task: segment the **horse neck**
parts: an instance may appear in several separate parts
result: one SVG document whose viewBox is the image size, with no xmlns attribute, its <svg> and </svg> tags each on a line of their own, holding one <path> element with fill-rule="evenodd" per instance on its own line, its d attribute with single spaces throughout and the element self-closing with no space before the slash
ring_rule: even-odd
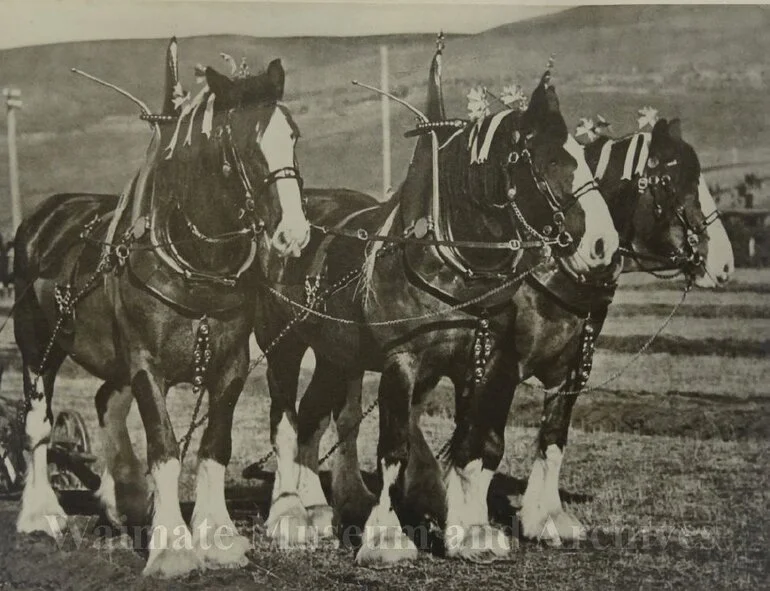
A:
<svg viewBox="0 0 770 591">
<path fill-rule="evenodd" d="M 637 139 L 637 134 L 616 140 L 608 139 L 598 140 L 589 145 L 585 152 L 589 166 L 597 178 L 600 190 L 606 202 L 615 227 L 622 241 L 635 235 L 634 226 L 634 213 L 639 201 L 637 185 L 633 180 L 633 172 L 640 167 L 640 158 L 644 158 L 643 150 Z"/>
<path fill-rule="evenodd" d="M 444 225 L 451 230 L 453 238 L 460 240 L 490 240 L 489 228 L 490 224 L 496 224 L 495 218 L 499 218 L 499 212 L 479 207 L 478 203 L 490 199 L 502 201 L 504 195 L 487 195 L 487 189 L 482 182 L 473 182 L 471 178 L 471 166 L 487 166 L 483 164 L 471 164 L 471 156 L 468 147 L 468 133 L 463 133 L 445 147 L 439 154 L 439 205 Z M 478 180 L 485 179 L 487 185 L 495 186 L 495 178 L 485 169 Z"/>
</svg>

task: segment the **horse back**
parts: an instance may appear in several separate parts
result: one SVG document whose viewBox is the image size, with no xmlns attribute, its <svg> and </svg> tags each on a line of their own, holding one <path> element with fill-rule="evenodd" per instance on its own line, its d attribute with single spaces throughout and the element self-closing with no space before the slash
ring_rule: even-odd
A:
<svg viewBox="0 0 770 591">
<path fill-rule="evenodd" d="M 343 231 L 353 235 L 360 228 L 373 235 L 381 226 L 391 209 L 390 205 L 378 201 L 372 197 L 363 193 L 346 189 L 308 189 L 305 193 L 307 200 L 308 219 L 316 226 L 322 226 L 338 232 Z M 327 280 L 331 281 L 363 263 L 367 242 L 348 236 L 324 235 L 320 232 L 315 234 L 302 256 L 300 264 L 304 274 L 315 274 L 324 266 Z"/>
<path fill-rule="evenodd" d="M 102 216 L 114 210 L 118 198 L 114 195 L 96 194 L 70 193 L 53 195 L 41 203 L 32 214 L 27 217 L 20 226 L 15 239 L 14 276 L 18 278 L 47 277 L 55 277 L 61 270 L 61 266 L 71 249 L 82 242 L 81 234 L 86 224 L 98 216 Z"/>
</svg>

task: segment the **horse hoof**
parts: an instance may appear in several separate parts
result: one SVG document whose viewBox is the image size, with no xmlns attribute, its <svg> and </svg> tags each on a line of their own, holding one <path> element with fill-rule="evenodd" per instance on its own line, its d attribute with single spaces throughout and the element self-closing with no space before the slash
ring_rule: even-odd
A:
<svg viewBox="0 0 770 591">
<path fill-rule="evenodd" d="M 417 548 L 411 539 L 403 533 L 400 527 L 382 527 L 376 532 L 365 531 L 365 541 L 357 552 L 355 560 L 357 564 L 364 566 L 392 566 L 399 563 L 415 560 L 419 554 Z"/>
<path fill-rule="evenodd" d="M 319 539 L 331 539 L 335 538 L 334 518 L 334 511 L 330 505 L 315 505 L 307 508 L 308 517 L 312 528 L 314 528 Z"/>
<path fill-rule="evenodd" d="M 285 494 L 273 501 L 266 524 L 267 534 L 282 549 L 306 545 L 315 539 L 311 527 L 308 513 L 302 504 L 297 494 Z"/>
<path fill-rule="evenodd" d="M 207 568 L 215 569 L 228 568 L 238 568 L 246 566 L 249 562 L 246 554 L 252 547 L 250 541 L 244 536 L 240 535 L 235 532 L 222 533 L 221 528 L 214 533 L 211 539 L 198 540 L 194 542 L 197 549 L 198 556 Z"/>
<path fill-rule="evenodd" d="M 570 513 L 563 510 L 550 516 L 561 540 L 582 541 L 587 539 L 587 534 L 586 529 L 579 520 Z"/>
<path fill-rule="evenodd" d="M 151 550 L 148 561 L 143 571 L 143 575 L 165 578 L 176 578 L 184 576 L 192 572 L 203 568 L 203 563 L 195 551 L 187 548 L 180 549 L 162 548 L 164 549 Z"/>
<path fill-rule="evenodd" d="M 35 503 L 31 502 L 32 495 L 24 495 L 20 514 L 17 520 L 17 532 L 22 533 L 42 532 L 54 539 L 59 539 L 67 528 L 67 515 L 59 503 L 58 499 L 52 489 L 46 494 L 42 495 L 42 499 Z"/>
<path fill-rule="evenodd" d="M 575 518 L 562 509 L 543 516 L 539 519 L 533 519 L 522 516 L 522 530 L 525 537 L 545 542 L 555 547 L 560 547 L 563 540 L 586 540 L 586 532 L 584 526 Z"/>
<path fill-rule="evenodd" d="M 445 535 L 446 556 L 450 558 L 459 558 L 473 562 L 489 562 L 507 558 L 511 555 L 512 545 L 511 541 L 503 531 L 488 524 L 471 526 L 466 528 L 455 526 L 449 526 Z"/>
</svg>

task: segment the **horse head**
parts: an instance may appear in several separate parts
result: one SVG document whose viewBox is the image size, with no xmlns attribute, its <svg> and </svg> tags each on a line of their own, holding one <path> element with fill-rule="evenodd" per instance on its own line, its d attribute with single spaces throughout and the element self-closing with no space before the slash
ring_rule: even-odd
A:
<svg viewBox="0 0 770 591">
<path fill-rule="evenodd" d="M 619 240 L 606 204 L 595 183 L 580 146 L 568 133 L 555 90 L 550 81 L 550 72 L 546 72 L 535 90 L 525 111 L 509 110 L 487 117 L 476 125 L 478 130 L 471 140 L 472 159 L 479 160 L 479 156 L 502 173 L 506 201 L 497 207 L 511 205 L 521 225 L 533 236 L 540 235 L 556 241 L 554 247 L 564 262 L 574 274 L 579 275 L 606 268 L 617 249 Z"/>
<path fill-rule="evenodd" d="M 164 99 L 164 114 L 175 111 L 178 116 L 169 118 L 176 123 L 163 125 L 161 129 L 162 142 L 165 147 L 165 165 L 176 170 L 176 181 L 186 194 L 179 207 L 193 209 L 205 203 L 214 208 L 209 212 L 233 224 L 252 228 L 254 234 L 265 234 L 267 246 L 283 257 L 298 257 L 309 240 L 310 232 L 302 201 L 302 182 L 295 153 L 299 130 L 286 106 L 282 104 L 285 75 L 280 59 L 273 60 L 264 72 L 254 75 L 242 71 L 231 78 L 210 67 L 198 69 L 197 74 L 206 84 L 194 99 L 183 92 L 179 84 L 175 40 L 171 41 L 166 62 L 166 95 Z"/>
<path fill-rule="evenodd" d="M 720 219 L 716 206 L 701 173 L 700 164 L 694 149 L 682 137 L 680 120 L 659 119 L 654 125 L 649 144 L 649 153 L 645 169 L 638 180 L 639 196 L 633 223 L 635 239 L 632 248 L 671 260 L 674 266 L 695 280 L 696 286 L 713 287 L 729 280 L 734 268 L 732 248 Z"/>
</svg>

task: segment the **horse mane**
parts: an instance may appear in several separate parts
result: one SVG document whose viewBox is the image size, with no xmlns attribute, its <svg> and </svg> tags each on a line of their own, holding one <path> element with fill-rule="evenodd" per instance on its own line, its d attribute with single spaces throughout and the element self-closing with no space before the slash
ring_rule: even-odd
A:
<svg viewBox="0 0 770 591">
<path fill-rule="evenodd" d="M 361 273 L 360 278 L 355 289 L 356 294 L 362 294 L 362 300 L 364 308 L 368 308 L 371 304 L 376 303 L 376 293 L 373 283 L 373 277 L 378 254 L 384 245 L 384 241 L 373 241 L 367 246 L 365 256 L 361 268 Z M 387 236 L 393 227 L 400 204 L 402 196 L 400 188 L 382 208 L 387 208 L 388 214 L 384 221 L 375 234 L 377 236 Z"/>
</svg>

